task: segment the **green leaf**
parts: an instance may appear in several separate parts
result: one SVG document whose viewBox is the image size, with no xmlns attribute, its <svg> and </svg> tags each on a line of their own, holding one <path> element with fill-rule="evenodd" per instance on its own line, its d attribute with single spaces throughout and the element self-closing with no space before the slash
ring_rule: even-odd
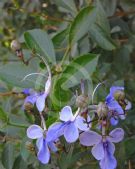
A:
<svg viewBox="0 0 135 169">
<path fill-rule="evenodd" d="M 22 158 L 21 156 L 18 156 L 15 160 L 14 164 L 12 169 L 27 169 L 27 167 L 26 163 Z"/>
<path fill-rule="evenodd" d="M 96 16 L 96 8 L 92 7 L 93 6 L 89 6 L 81 10 L 74 20 L 71 26 L 69 34 L 69 41 L 71 45 L 71 46 L 81 38 L 88 32 L 90 26 L 95 22 Z"/>
<path fill-rule="evenodd" d="M 73 87 L 79 83 L 80 83 L 82 78 L 83 80 L 87 79 L 89 80 L 91 75 L 92 75 L 96 68 L 98 60 L 98 55 L 94 54 L 86 54 L 84 55 L 83 55 L 73 60 L 65 69 L 62 76 L 65 77 L 65 81 L 63 82 L 62 87 L 63 89 L 67 89 Z"/>
<path fill-rule="evenodd" d="M 62 45 L 67 39 L 69 31 L 69 27 L 65 29 L 55 35 L 52 39 L 53 43 L 55 46 L 60 48 L 61 45 L 62 47 Z"/>
<path fill-rule="evenodd" d="M 1 162 L 0 163 L 0 169 L 5 169 Z"/>
<path fill-rule="evenodd" d="M 68 65 L 60 76 L 56 76 L 54 80 L 53 87 L 52 86 L 51 100 L 54 106 L 61 107 L 66 104 L 73 104 L 73 102 L 71 98 L 71 91 L 68 89 L 75 86 L 80 83 L 82 79 L 85 80 L 87 79 L 92 85 L 91 81 L 91 77 L 90 77 L 95 70 L 97 65 L 98 57 L 98 55 L 94 54 L 86 54 L 75 59 Z"/>
<path fill-rule="evenodd" d="M 6 169 L 12 169 L 14 161 L 14 156 L 15 154 L 14 149 L 14 145 L 10 143 L 7 143 L 4 148 L 2 154 L 2 161 L 3 165 L 5 168 Z"/>
<path fill-rule="evenodd" d="M 6 115 L 6 111 L 5 113 L 4 111 L 0 106 L 0 120 L 4 122 L 7 122 L 8 118 L 7 113 Z"/>
<path fill-rule="evenodd" d="M 115 43 L 113 41 L 110 36 L 110 32 L 108 35 L 108 33 L 104 31 L 102 27 L 96 24 L 94 24 L 90 27 L 89 31 L 90 37 L 102 48 L 106 50 L 114 50 L 116 47 Z"/>
<path fill-rule="evenodd" d="M 3 64 L 0 68 L 0 78 L 4 81 L 8 83 L 8 85 L 21 87 L 26 88 L 35 87 L 35 83 L 36 83 L 38 79 L 37 76 L 30 76 L 23 81 L 22 81 L 25 76 L 29 74 L 37 72 L 37 69 L 33 67 L 36 65 L 32 66 L 27 66 L 21 63 L 17 63 L 13 62 L 15 63 L 8 63 L 4 65 Z"/>
<path fill-rule="evenodd" d="M 95 23 L 92 24 L 89 28 L 89 32 L 90 36 L 93 40 L 94 41 L 102 48 L 106 50 L 112 50 L 116 48 L 116 44 L 113 41 L 110 35 L 110 26 L 104 10 L 100 1 L 101 0 L 97 0 L 95 3 L 96 12 L 97 16 L 96 14 L 96 19 Z"/>
<path fill-rule="evenodd" d="M 53 0 L 53 4 L 54 2 L 55 4 L 64 8 L 67 9 L 68 12 L 70 12 L 75 15 L 77 12 L 76 6 L 74 0 L 67 0 L 69 1 L 65 0 Z"/>
<path fill-rule="evenodd" d="M 103 7 L 100 1 L 101 0 L 96 0 L 95 6 L 96 8 L 96 15 L 97 13 L 96 18 L 96 24 L 101 26 L 105 32 L 110 33 L 110 27 L 109 22 Z"/>
<path fill-rule="evenodd" d="M 56 61 L 55 53 L 53 44 L 48 34 L 45 32 L 39 29 L 32 29 L 34 30 L 30 30 L 24 33 L 24 35 L 25 41 L 27 45 L 30 49 L 35 51 L 37 53 L 45 56 L 48 60 L 49 61 L 54 64 Z"/>
<path fill-rule="evenodd" d="M 125 143 L 125 147 L 126 155 L 127 159 L 129 159 L 135 156 L 135 145 L 134 147 L 135 143 L 135 137 L 134 139 L 130 138 L 128 139 L 123 143 Z"/>
</svg>

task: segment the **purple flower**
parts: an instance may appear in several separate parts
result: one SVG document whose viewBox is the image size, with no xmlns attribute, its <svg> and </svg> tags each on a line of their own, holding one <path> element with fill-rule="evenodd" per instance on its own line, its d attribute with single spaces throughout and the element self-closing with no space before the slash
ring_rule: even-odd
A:
<svg viewBox="0 0 135 169">
<path fill-rule="evenodd" d="M 108 107 L 110 112 L 111 112 L 111 116 L 112 116 L 110 119 L 111 124 L 113 125 L 117 125 L 118 123 L 118 117 L 123 120 L 125 119 L 125 114 L 123 109 L 115 98 L 114 96 L 117 91 L 123 91 L 124 89 L 124 87 L 120 87 L 114 86 L 110 88 L 110 92 L 108 96 L 106 98 L 106 103 Z"/>
<path fill-rule="evenodd" d="M 49 162 L 50 156 L 50 152 L 49 148 L 50 149 L 54 152 L 58 151 L 57 150 L 57 148 L 54 143 L 55 140 L 53 139 L 49 141 L 48 140 L 48 133 L 45 133 L 47 132 L 43 130 L 40 126 L 36 125 L 31 125 L 27 130 L 27 136 L 31 139 L 37 139 L 36 146 L 37 144 L 38 151 L 37 156 L 40 162 L 44 164 L 47 164 Z M 45 137 L 46 134 L 46 139 Z"/>
<path fill-rule="evenodd" d="M 63 135 L 64 135 L 65 138 L 68 143 L 70 143 L 74 142 L 78 139 L 79 135 L 79 130 L 84 131 L 90 130 L 89 129 L 89 128 L 88 124 L 87 124 L 85 119 L 79 115 L 78 116 L 79 112 L 78 110 L 74 116 L 73 114 L 70 106 L 66 106 L 61 110 L 60 115 L 60 120 L 64 122 L 62 122 L 56 123 L 49 127 L 51 128 L 48 129 L 49 137 L 50 137 L 49 140 L 51 140 L 53 138 L 57 138 Z M 88 121 L 90 121 L 90 117 L 88 115 Z"/>
<path fill-rule="evenodd" d="M 36 104 L 36 106 L 39 112 L 42 112 L 44 110 L 45 106 L 45 101 L 49 93 L 51 85 L 51 81 L 49 77 L 45 85 L 45 90 L 44 92 L 40 92 L 38 93 L 34 91 L 30 91 L 30 89 L 26 89 L 22 90 L 26 93 L 29 93 L 29 96 L 27 96 L 24 102 L 24 104 L 29 103 L 33 104 L 32 105 Z"/>
<path fill-rule="evenodd" d="M 93 131 L 89 131 L 83 132 L 80 136 L 80 143 L 85 146 L 93 146 L 92 150 L 92 154 L 96 159 L 100 161 L 100 168 L 103 169 L 115 169 L 117 165 L 117 162 L 114 156 L 115 147 L 113 143 L 117 143 L 121 141 L 124 137 L 124 133 L 123 129 L 119 128 L 117 128 L 110 132 L 109 136 L 102 136 Z"/>
</svg>

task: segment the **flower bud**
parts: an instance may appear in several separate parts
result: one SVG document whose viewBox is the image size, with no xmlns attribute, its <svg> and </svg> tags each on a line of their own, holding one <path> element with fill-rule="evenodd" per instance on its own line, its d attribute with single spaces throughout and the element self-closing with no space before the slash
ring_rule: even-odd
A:
<svg viewBox="0 0 135 169">
<path fill-rule="evenodd" d="M 126 99 L 125 98 L 125 93 L 121 90 L 117 90 L 114 94 L 114 98 L 118 101 Z"/>
<path fill-rule="evenodd" d="M 60 64 L 56 64 L 58 65 L 55 65 L 55 70 L 57 73 L 61 73 L 62 72 L 62 68 Z"/>
<path fill-rule="evenodd" d="M 35 152 L 35 148 L 33 144 L 29 141 L 28 140 L 25 144 L 25 146 L 27 149 L 28 150 L 32 153 L 34 154 Z"/>
<path fill-rule="evenodd" d="M 76 100 L 76 106 L 82 108 L 84 108 L 88 106 L 88 102 L 89 100 L 88 96 L 81 94 L 83 95 L 78 96 Z"/>
<path fill-rule="evenodd" d="M 10 43 L 12 44 L 10 45 L 12 50 L 15 52 L 21 49 L 21 45 L 19 41 L 18 40 L 14 40 Z"/>
<path fill-rule="evenodd" d="M 24 108 L 26 112 L 31 112 L 31 111 L 33 108 L 33 104 L 32 104 L 28 102 L 24 104 Z"/>
<path fill-rule="evenodd" d="M 101 117 L 106 117 L 109 111 L 109 110 L 106 104 L 102 102 L 101 101 L 98 105 L 97 112 L 98 116 Z"/>
</svg>

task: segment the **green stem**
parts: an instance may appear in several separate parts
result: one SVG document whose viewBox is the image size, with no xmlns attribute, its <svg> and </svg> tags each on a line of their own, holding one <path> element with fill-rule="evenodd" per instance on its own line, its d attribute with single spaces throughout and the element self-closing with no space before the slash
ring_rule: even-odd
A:
<svg viewBox="0 0 135 169">
<path fill-rule="evenodd" d="M 70 47 L 68 46 L 62 59 L 60 65 L 64 65 L 63 64 L 66 59 L 70 49 Z"/>
</svg>

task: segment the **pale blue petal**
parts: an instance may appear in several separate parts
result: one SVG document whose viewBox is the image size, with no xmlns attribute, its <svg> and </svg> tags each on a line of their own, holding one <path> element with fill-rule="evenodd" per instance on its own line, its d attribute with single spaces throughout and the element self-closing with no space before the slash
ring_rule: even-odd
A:
<svg viewBox="0 0 135 169">
<path fill-rule="evenodd" d="M 74 142 L 78 139 L 79 135 L 79 133 L 78 129 L 72 121 L 70 124 L 69 122 L 69 124 L 65 126 L 64 132 L 64 136 L 67 142 L 70 143 Z"/>
<path fill-rule="evenodd" d="M 49 162 L 50 157 L 50 153 L 47 143 L 45 139 L 39 139 L 37 143 L 38 151 L 38 155 L 37 153 L 38 158 L 41 163 L 46 164 Z"/>
<path fill-rule="evenodd" d="M 111 117 L 110 122 L 113 126 L 116 126 L 118 123 L 119 122 L 118 117 Z"/>
<path fill-rule="evenodd" d="M 92 155 L 98 160 L 100 160 L 104 158 L 104 151 L 103 142 L 101 142 L 97 144 L 92 148 Z"/>
<path fill-rule="evenodd" d="M 120 128 L 118 128 L 114 129 L 114 130 L 110 132 L 109 137 L 108 135 L 107 139 L 112 142 L 117 143 L 123 140 L 124 136 L 124 130 Z"/>
<path fill-rule="evenodd" d="M 132 107 L 132 105 L 130 101 L 126 100 L 125 99 L 127 106 L 126 104 L 125 110 L 127 111 L 131 109 Z"/>
<path fill-rule="evenodd" d="M 48 145 L 51 150 L 51 151 L 56 152 L 57 152 L 58 149 L 57 149 L 56 145 L 52 142 L 48 142 Z"/>
<path fill-rule="evenodd" d="M 121 106 L 120 106 L 118 102 L 113 99 L 111 101 L 107 102 L 106 102 L 109 109 L 110 110 L 115 111 L 113 112 L 117 112 L 118 116 L 123 120 L 125 119 L 125 115 L 123 110 Z"/>
<path fill-rule="evenodd" d="M 24 101 L 24 104 L 29 103 L 30 103 L 34 105 L 37 99 L 38 95 L 39 94 L 35 93 L 31 95 L 26 97 Z"/>
<path fill-rule="evenodd" d="M 47 142 L 54 141 L 64 134 L 64 130 L 65 124 L 64 124 L 60 122 L 58 123 L 59 122 L 55 123 L 49 127 L 47 133 L 46 138 Z"/>
<path fill-rule="evenodd" d="M 110 93 L 112 96 L 116 93 L 115 92 L 120 90 L 123 91 L 124 89 L 124 87 L 116 86 L 112 86 L 110 89 Z"/>
<path fill-rule="evenodd" d="M 116 169 L 117 163 L 117 162 L 114 156 L 112 155 L 110 155 L 105 152 L 106 155 L 105 156 L 100 162 L 100 168 L 103 169 Z"/>
<path fill-rule="evenodd" d="M 31 125 L 27 130 L 27 136 L 32 139 L 35 139 L 43 137 L 43 130 L 40 126 L 36 125 Z"/>
<path fill-rule="evenodd" d="M 23 89 L 22 93 L 24 93 L 26 95 L 30 95 L 31 94 L 31 90 L 33 89 L 25 88 L 27 89 Z"/>
<path fill-rule="evenodd" d="M 40 95 L 39 95 L 36 101 L 36 106 L 39 112 L 42 112 L 44 110 L 45 106 L 46 93 L 45 95 L 45 93 Z"/>
<path fill-rule="evenodd" d="M 79 116 L 77 116 L 75 120 L 75 123 L 76 127 L 82 131 L 88 131 L 90 126 L 86 123 L 86 121 L 83 117 Z M 90 119 L 89 120 L 90 122 Z"/>
<path fill-rule="evenodd" d="M 91 146 L 97 144 L 102 140 L 102 136 L 93 131 L 88 131 L 86 132 L 82 132 L 84 133 L 80 134 L 80 143 L 85 146 Z"/>
<path fill-rule="evenodd" d="M 60 115 L 60 120 L 67 122 L 67 121 L 72 120 L 73 116 L 71 107 L 70 106 L 66 106 L 61 110 Z"/>
</svg>

